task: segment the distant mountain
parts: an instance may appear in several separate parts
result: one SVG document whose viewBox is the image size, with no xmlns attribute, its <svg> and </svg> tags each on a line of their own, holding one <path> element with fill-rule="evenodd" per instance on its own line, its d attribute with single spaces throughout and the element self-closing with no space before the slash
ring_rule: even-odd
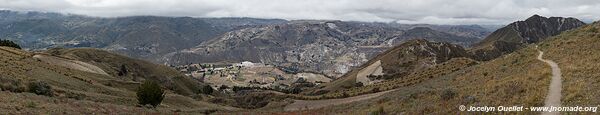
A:
<svg viewBox="0 0 600 115">
<path fill-rule="evenodd" d="M 101 18 L 76 15 L 65 15 L 53 13 L 28 12 L 0 11 L 0 39 L 9 39 L 17 42 L 27 49 L 44 49 L 54 47 L 89 47 L 102 48 L 119 52 L 133 57 L 151 60 L 159 57 L 163 54 L 194 46 L 231 30 L 258 25 L 280 23 L 286 22 L 285 20 L 273 19 L 231 18 L 206 18 L 172 17 L 140 16 L 112 18 Z"/>
<path fill-rule="evenodd" d="M 510 52 L 514 51 L 522 47 L 527 44 L 532 43 L 536 43 L 548 37 L 560 34 L 561 32 L 575 28 L 585 25 L 585 23 L 577 19 L 573 18 L 552 17 L 548 18 L 537 15 L 535 15 L 525 20 L 514 22 L 504 27 L 497 30 L 480 42 L 474 45 L 473 49 L 470 51 L 475 55 L 475 59 L 480 60 L 489 60 Z"/>
<path fill-rule="evenodd" d="M 438 25 L 416 24 L 378 23 L 326 20 L 296 20 L 290 21 L 277 19 L 233 18 L 201 18 L 179 17 L 135 16 L 128 17 L 106 18 L 83 16 L 79 15 L 37 12 L 21 12 L 1 10 L 0 15 L 0 38 L 15 41 L 25 49 L 34 50 L 41 50 L 56 47 L 72 48 L 77 47 L 86 47 L 99 48 L 112 51 L 132 57 L 162 64 L 171 64 L 176 65 L 194 63 L 232 62 L 248 61 L 268 63 L 283 67 L 326 74 L 330 76 L 339 76 L 355 66 L 360 65 L 377 54 L 406 40 L 417 39 L 425 39 L 433 41 L 448 42 L 468 46 L 479 41 L 493 30 L 476 25 Z"/>
<path fill-rule="evenodd" d="M 377 54 L 405 41 L 415 39 L 427 39 L 433 41 L 441 41 L 464 45 L 465 46 L 480 40 L 479 38 L 471 37 L 465 37 L 434 30 L 427 27 L 416 27 L 406 30 L 397 27 L 366 23 L 334 21 L 294 21 L 285 24 L 269 25 L 252 28 L 246 28 L 228 32 L 217 38 L 204 42 L 197 46 L 180 52 L 171 53 L 164 57 L 160 62 L 167 62 L 175 64 L 183 64 L 197 62 L 237 62 L 246 60 L 256 62 L 268 63 L 291 68 L 297 68 L 303 71 L 310 71 L 319 73 L 323 73 L 330 76 L 338 76 L 346 72 L 354 66 L 360 65 Z"/>
</svg>

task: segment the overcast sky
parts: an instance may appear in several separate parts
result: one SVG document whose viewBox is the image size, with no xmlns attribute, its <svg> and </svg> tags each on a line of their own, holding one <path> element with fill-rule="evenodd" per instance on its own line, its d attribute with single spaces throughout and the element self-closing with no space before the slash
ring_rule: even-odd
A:
<svg viewBox="0 0 600 115">
<path fill-rule="evenodd" d="M 552 16 L 575 17 L 587 21 L 600 19 L 600 0 L 0 0 L 0 9 L 26 11 L 41 11 L 67 13 L 106 17 L 125 16 L 144 15 L 167 16 L 214 17 L 242 17 L 296 19 L 328 19 L 352 21 L 414 23 L 443 24 L 505 24 L 517 20 L 522 20 L 534 14 L 539 14 L 543 16 Z"/>
</svg>

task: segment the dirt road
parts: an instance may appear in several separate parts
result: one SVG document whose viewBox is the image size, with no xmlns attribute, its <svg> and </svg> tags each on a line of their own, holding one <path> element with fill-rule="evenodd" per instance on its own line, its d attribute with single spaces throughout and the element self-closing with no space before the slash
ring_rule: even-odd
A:
<svg viewBox="0 0 600 115">
<path fill-rule="evenodd" d="M 52 64 L 65 67 L 67 68 L 74 69 L 82 71 L 100 74 L 110 76 L 109 74 L 108 74 L 100 68 L 94 65 L 87 63 L 75 60 L 70 60 L 52 56 L 42 55 L 34 55 L 33 58 L 40 59 L 40 61 L 43 61 Z"/>
<path fill-rule="evenodd" d="M 284 107 L 285 112 L 286 111 L 304 110 L 309 109 L 315 109 L 324 107 L 328 106 L 345 104 L 353 102 L 365 100 L 381 96 L 382 95 L 389 92 L 395 91 L 396 89 L 392 90 L 390 90 L 376 93 L 361 95 L 352 97 L 336 99 L 316 100 L 296 100 L 292 103 Z"/>
<path fill-rule="evenodd" d="M 538 50 L 539 52 L 537 59 L 546 63 L 551 66 L 552 72 L 551 82 L 549 87 L 549 91 L 545 101 L 545 106 L 549 107 L 552 106 L 556 107 L 561 105 L 561 100 L 560 102 L 561 97 L 562 83 L 561 76 L 561 72 L 559 66 L 558 68 L 558 64 L 551 60 L 547 60 L 542 58 L 544 52 Z M 544 112 L 543 115 L 556 115 L 561 114 L 558 112 Z"/>
</svg>

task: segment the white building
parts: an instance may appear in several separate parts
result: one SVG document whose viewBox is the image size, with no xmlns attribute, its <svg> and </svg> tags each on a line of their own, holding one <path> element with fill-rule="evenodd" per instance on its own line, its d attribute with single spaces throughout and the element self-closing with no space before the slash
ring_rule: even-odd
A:
<svg viewBox="0 0 600 115">
<path fill-rule="evenodd" d="M 236 66 L 243 67 L 250 67 L 254 66 L 254 63 L 253 63 L 249 61 L 245 61 L 243 62 L 242 62 L 238 64 L 236 64 Z"/>
</svg>

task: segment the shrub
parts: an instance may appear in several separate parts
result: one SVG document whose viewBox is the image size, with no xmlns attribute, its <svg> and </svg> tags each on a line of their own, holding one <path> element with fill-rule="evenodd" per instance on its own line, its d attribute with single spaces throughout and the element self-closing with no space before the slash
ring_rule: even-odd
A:
<svg viewBox="0 0 600 115">
<path fill-rule="evenodd" d="M 21 49 L 21 47 L 17 44 L 9 40 L 0 40 L 0 46 L 4 46 L 11 47 L 19 49 Z"/>
<path fill-rule="evenodd" d="M 343 92 L 341 96 L 341 98 L 351 97 L 350 96 L 348 93 L 344 92 Z"/>
<path fill-rule="evenodd" d="M 34 93 L 38 95 L 53 96 L 53 94 L 52 87 L 47 83 L 43 81 L 33 81 L 28 84 L 29 92 Z"/>
<path fill-rule="evenodd" d="M 205 86 L 201 86 L 200 93 L 205 94 L 213 94 L 211 93 L 215 90 L 209 85 L 203 85 Z"/>
<path fill-rule="evenodd" d="M 127 75 L 128 71 L 126 66 L 125 65 L 121 65 L 121 66 L 118 72 L 118 76 L 123 76 Z"/>
<path fill-rule="evenodd" d="M 288 90 L 288 93 L 297 94 L 298 94 L 303 91 L 302 90 L 300 87 L 293 87 L 292 90 L 291 88 L 289 92 Z"/>
<path fill-rule="evenodd" d="M 294 83 L 305 83 L 308 81 L 306 79 L 301 77 L 302 78 L 298 78 Z"/>
<path fill-rule="evenodd" d="M 225 85 L 220 85 L 222 86 L 218 88 L 219 91 L 223 91 L 227 89 L 229 89 L 229 87 Z"/>
<path fill-rule="evenodd" d="M 356 82 L 354 86 L 357 87 L 363 87 L 365 85 L 361 82 Z"/>
<path fill-rule="evenodd" d="M 444 90 L 441 94 L 440 97 L 444 100 L 448 100 L 453 98 L 457 95 L 456 94 L 453 90 L 449 89 L 446 89 L 448 90 Z"/>
<path fill-rule="evenodd" d="M 162 90 L 158 83 L 151 81 L 147 80 L 139 86 L 136 94 L 137 94 L 138 103 L 141 105 L 145 105 L 149 104 L 155 107 L 161 103 L 164 98 L 165 94 L 163 88 Z"/>
</svg>

